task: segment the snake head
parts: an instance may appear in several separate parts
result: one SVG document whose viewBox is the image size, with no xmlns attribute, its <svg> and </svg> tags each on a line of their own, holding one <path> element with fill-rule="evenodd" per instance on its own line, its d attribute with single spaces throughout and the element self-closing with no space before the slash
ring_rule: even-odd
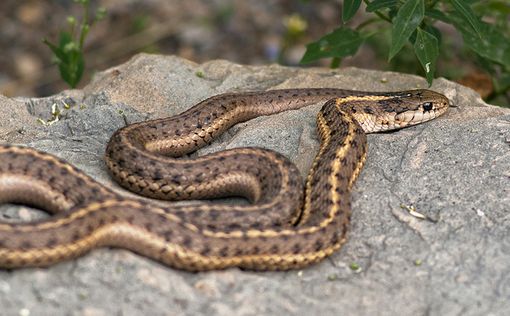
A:
<svg viewBox="0 0 510 316">
<path fill-rule="evenodd" d="M 395 98 L 400 100 L 392 100 L 395 104 L 395 115 L 394 117 L 396 125 L 401 127 L 418 124 L 435 118 L 445 113 L 449 106 L 449 100 L 442 94 L 429 90 L 422 89 L 420 90 L 413 90 L 401 92 L 396 95 Z M 391 102 L 391 99 L 387 101 Z"/>
<path fill-rule="evenodd" d="M 341 99 L 337 99 L 337 105 L 350 111 L 366 133 L 394 130 L 428 121 L 442 115 L 449 108 L 449 101 L 443 94 L 428 90 L 408 90 L 410 91 L 379 93 L 358 97 L 350 97 Z"/>
</svg>

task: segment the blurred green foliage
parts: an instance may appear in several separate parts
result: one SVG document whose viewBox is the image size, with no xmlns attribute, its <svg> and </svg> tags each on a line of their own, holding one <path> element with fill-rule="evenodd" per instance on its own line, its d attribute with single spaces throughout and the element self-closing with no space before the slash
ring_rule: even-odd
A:
<svg viewBox="0 0 510 316">
<path fill-rule="evenodd" d="M 343 24 L 332 32 L 309 44 L 301 62 L 305 64 L 324 58 L 332 58 L 332 66 L 339 66 L 342 58 L 355 55 L 361 45 L 365 42 L 373 42 L 373 38 L 380 36 L 386 39 L 390 30 L 389 43 L 387 48 L 388 62 L 391 62 L 402 54 L 402 50 L 409 52 L 411 48 L 429 84 L 431 84 L 435 75 L 438 58 L 449 53 L 441 49 L 444 44 L 443 33 L 434 25 L 439 21 L 451 25 L 461 34 L 465 47 L 473 53 L 467 56 L 475 56 L 475 61 L 491 74 L 495 91 L 492 97 L 509 92 L 510 86 L 510 29 L 509 25 L 510 5 L 508 0 L 374 0 L 363 0 L 366 6 L 367 17 L 354 29 L 346 25 L 358 11 L 361 6 L 361 0 L 344 0 L 342 14 Z"/>
<path fill-rule="evenodd" d="M 54 62 L 58 65 L 60 74 L 62 78 L 71 88 L 75 88 L 81 79 L 83 75 L 85 64 L 83 49 L 85 39 L 92 25 L 96 22 L 104 18 L 107 11 L 103 8 L 98 8 L 93 17 L 90 18 L 90 0 L 72 0 L 82 6 L 84 13 L 80 22 L 76 17 L 72 16 L 67 17 L 67 22 L 69 29 L 64 31 L 60 31 L 58 43 L 53 43 L 44 37 L 43 42 L 49 47 L 53 53 L 54 57 Z"/>
</svg>

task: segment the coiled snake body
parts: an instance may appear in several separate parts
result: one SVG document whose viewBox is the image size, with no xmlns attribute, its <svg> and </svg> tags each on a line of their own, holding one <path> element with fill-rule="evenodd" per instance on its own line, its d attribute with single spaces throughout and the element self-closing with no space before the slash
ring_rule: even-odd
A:
<svg viewBox="0 0 510 316">
<path fill-rule="evenodd" d="M 399 128 L 429 120 L 445 112 L 448 106 L 446 97 L 428 90 L 380 93 L 330 89 L 289 89 L 214 96 L 177 116 L 128 125 L 114 133 L 106 149 L 105 160 L 111 175 L 122 186 L 140 195 L 169 200 L 200 199 L 229 196 L 244 196 L 252 203 L 248 205 L 233 205 L 205 202 L 191 204 L 173 203 L 164 205 L 146 200 L 125 197 L 100 184 L 74 167 L 54 156 L 24 147 L 0 145 L 0 203 L 20 203 L 35 206 L 54 214 L 51 218 L 29 223 L 0 223 L 0 266 L 7 268 L 50 265 L 82 254 L 95 247 L 109 246 L 126 248 L 171 266 L 192 271 L 218 269 L 235 266 L 258 270 L 279 270 L 303 267 L 329 256 L 345 242 L 350 218 L 350 193 L 352 186 L 364 163 L 367 145 L 365 133 Z M 243 148 L 224 151 L 196 158 L 178 158 L 207 144 L 234 124 L 262 115 L 267 115 L 327 100 L 318 114 L 317 121 L 321 145 L 308 176 L 304 191 L 298 170 L 288 159 L 273 151 L 257 148 Z"/>
</svg>

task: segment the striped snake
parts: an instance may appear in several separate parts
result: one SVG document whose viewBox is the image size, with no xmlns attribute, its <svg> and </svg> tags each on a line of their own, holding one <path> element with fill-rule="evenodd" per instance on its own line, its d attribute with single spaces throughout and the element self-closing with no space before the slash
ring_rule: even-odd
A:
<svg viewBox="0 0 510 316">
<path fill-rule="evenodd" d="M 251 204 L 236 205 L 206 202 L 164 204 L 141 198 L 127 198 L 100 184 L 73 166 L 54 156 L 29 148 L 0 144 L 0 203 L 18 203 L 37 207 L 54 215 L 49 218 L 33 222 L 16 223 L 0 222 L 0 267 L 9 268 L 49 265 L 78 256 L 94 248 L 108 246 L 125 248 L 173 267 L 193 271 L 238 267 L 257 270 L 282 270 L 303 267 L 329 256 L 345 242 L 351 213 L 350 190 L 365 161 L 367 146 L 365 133 L 396 129 L 433 119 L 448 110 L 448 99 L 442 95 L 428 90 L 378 93 L 331 89 L 290 89 L 213 96 L 176 116 L 127 125 L 114 133 L 106 148 L 105 161 L 111 176 L 124 188 L 147 197 L 170 200 L 205 199 L 232 196 L 245 197 Z M 304 191 L 299 171 L 287 158 L 273 151 L 259 148 L 237 148 L 194 158 L 181 158 L 209 143 L 233 125 L 256 117 L 298 108 L 320 102 L 325 102 L 317 117 L 320 147 L 307 178 Z"/>
</svg>

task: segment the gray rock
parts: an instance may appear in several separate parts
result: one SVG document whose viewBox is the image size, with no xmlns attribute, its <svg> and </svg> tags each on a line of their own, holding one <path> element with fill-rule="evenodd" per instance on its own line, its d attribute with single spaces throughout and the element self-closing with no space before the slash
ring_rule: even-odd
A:
<svg viewBox="0 0 510 316">
<path fill-rule="evenodd" d="M 354 189 L 352 226 L 347 244 L 329 259 L 300 271 L 273 273 L 252 273 L 236 269 L 194 274 L 171 269 L 127 251 L 115 249 L 98 249 L 74 261 L 65 262 L 46 269 L 28 269 L 0 272 L 0 305 L 5 315 L 138 315 L 142 314 L 159 315 L 257 315 L 270 314 L 337 315 L 341 314 L 390 315 L 509 315 L 510 308 L 510 110 L 487 105 L 471 90 L 443 79 L 437 79 L 432 88 L 447 95 L 455 105 L 445 116 L 431 122 L 391 133 L 369 135 L 369 153 L 367 163 Z M 24 144 L 55 154 L 71 162 L 103 183 L 119 188 L 109 179 L 102 160 L 105 145 L 112 132 L 127 123 L 176 114 L 207 97 L 225 92 L 297 87 L 334 87 L 364 90 L 399 90 L 427 86 L 421 77 L 351 68 L 341 70 L 288 68 L 277 66 L 242 66 L 223 61 L 214 61 L 199 65 L 174 57 L 139 55 L 125 64 L 102 72 L 82 91 L 65 91 L 49 98 L 32 99 L 0 97 L 0 105 L 4 110 L 0 132 L 0 142 Z M 237 125 L 201 153 L 241 146 L 260 146 L 277 150 L 292 159 L 305 175 L 318 147 L 314 116 L 321 106 L 316 105 L 297 111 L 291 111 Z M 24 207 L 2 206 L 3 216 L 30 220 L 38 217 Z M 46 127 L 38 123 L 37 118 L 52 119 L 51 108 L 54 103 L 62 110 L 60 120 Z M 427 218 L 421 219 L 408 212 L 413 208 Z"/>
</svg>

